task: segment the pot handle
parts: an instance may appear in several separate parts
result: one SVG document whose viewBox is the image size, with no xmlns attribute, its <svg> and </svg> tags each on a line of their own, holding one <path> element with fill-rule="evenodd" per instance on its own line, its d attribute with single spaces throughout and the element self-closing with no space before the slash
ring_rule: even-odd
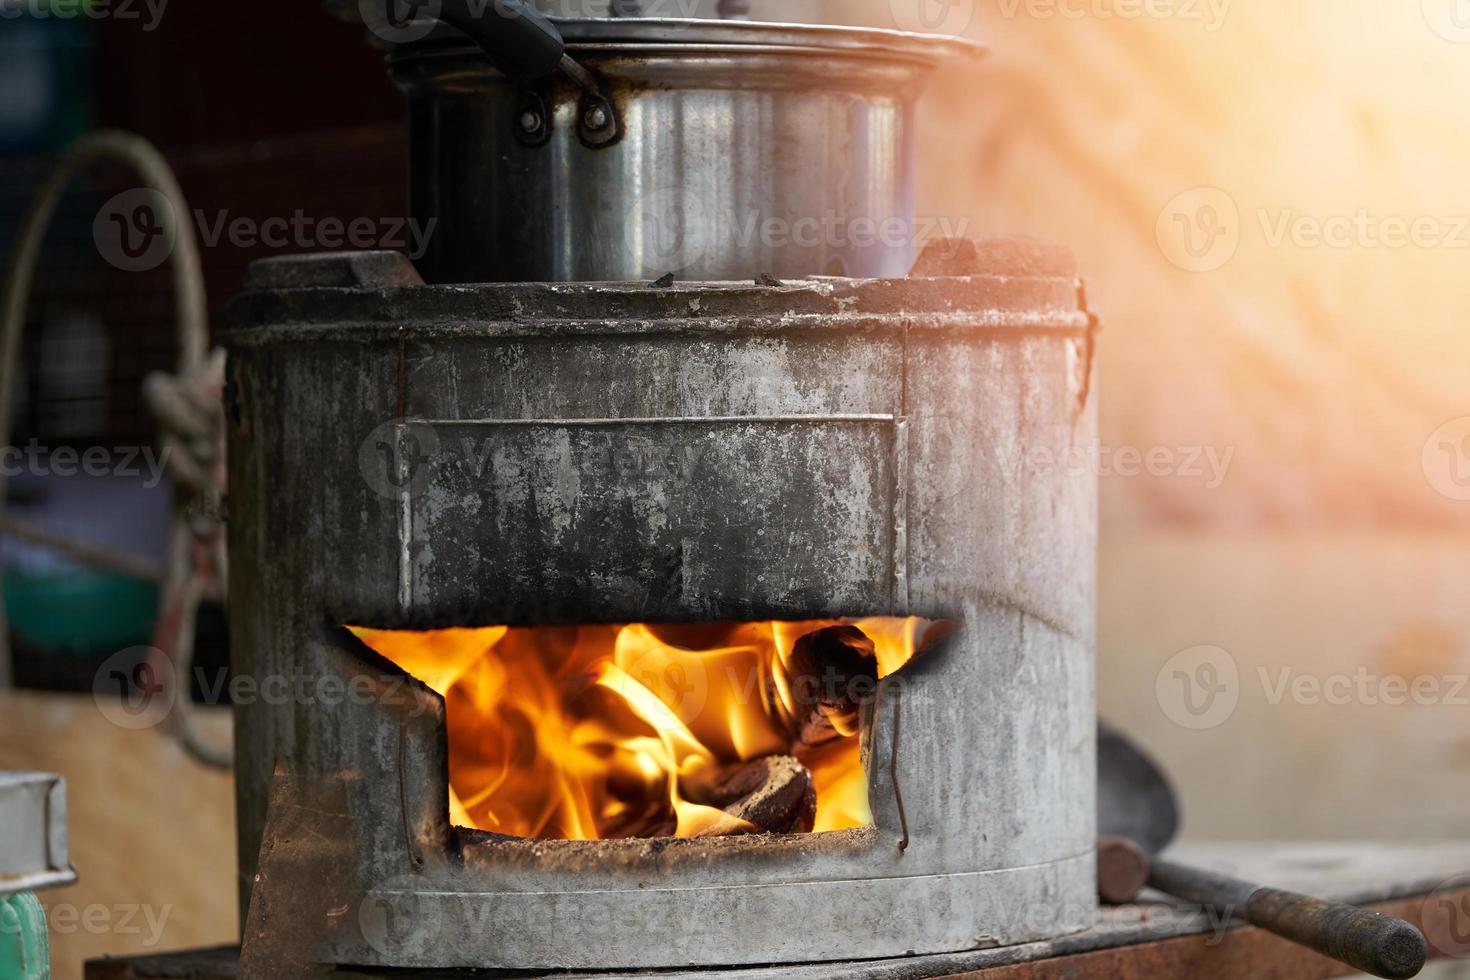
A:
<svg viewBox="0 0 1470 980">
<path fill-rule="evenodd" d="M 622 134 L 622 126 L 617 109 L 600 81 L 566 53 L 564 39 L 552 22 L 527 0 L 439 0 L 438 19 L 454 26 L 473 40 L 501 72 L 523 83 L 537 82 L 559 71 L 581 89 L 583 97 L 578 116 L 578 131 L 584 146 L 595 149 L 613 145 Z M 395 0 L 387 0 L 389 19 L 397 27 L 404 23 L 396 17 Z M 417 7 L 428 0 L 409 0 Z"/>
<path fill-rule="evenodd" d="M 439 0 L 438 19 L 450 24 L 470 37 L 502 72 L 523 82 L 535 81 L 555 73 L 561 66 L 565 52 L 565 43 L 560 33 L 547 17 L 525 0 Z M 390 20 L 396 15 L 395 0 L 388 0 Z"/>
</svg>

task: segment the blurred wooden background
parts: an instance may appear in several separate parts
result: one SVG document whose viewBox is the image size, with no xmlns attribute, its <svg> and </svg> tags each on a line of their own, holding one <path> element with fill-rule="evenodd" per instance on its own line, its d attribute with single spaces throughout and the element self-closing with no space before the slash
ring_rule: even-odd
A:
<svg viewBox="0 0 1470 980">
<path fill-rule="evenodd" d="M 1457 122 L 1470 114 L 1470 31 L 1454 0 L 1341 0 L 1288 4 L 1170 0 L 1148 5 L 1098 0 L 864 0 L 832 4 L 877 26 L 912 25 L 916 15 L 992 43 L 985 65 L 946 71 L 924 102 L 919 214 L 968 218 L 971 234 L 1019 232 L 1064 242 L 1077 249 L 1092 303 L 1103 317 L 1100 390 L 1104 451 L 1209 450 L 1230 462 L 1218 484 L 1185 471 L 1131 475 L 1124 457 L 1103 457 L 1099 708 L 1159 754 L 1181 786 L 1187 836 L 1224 838 L 1461 837 L 1470 822 L 1470 503 L 1470 291 L 1464 285 L 1470 264 L 1470 138 Z M 1179 725 L 1174 655 L 1202 645 L 1225 651 L 1237 706 L 1200 730 Z M 1396 678 L 1433 686 L 1429 704 L 1397 703 Z M 1421 244 L 1401 240 L 1417 223 Z"/>
</svg>

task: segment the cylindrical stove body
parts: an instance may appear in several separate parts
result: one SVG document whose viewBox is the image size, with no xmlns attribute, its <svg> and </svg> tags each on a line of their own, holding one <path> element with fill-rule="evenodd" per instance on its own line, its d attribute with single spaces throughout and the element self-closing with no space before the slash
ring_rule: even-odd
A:
<svg viewBox="0 0 1470 980">
<path fill-rule="evenodd" d="M 904 276 L 914 261 L 914 100 L 937 61 L 984 50 L 972 42 L 889 31 L 741 22 L 587 18 L 558 21 L 572 55 L 603 79 L 619 119 L 620 136 L 609 145 L 587 146 L 579 124 L 584 105 L 577 88 L 563 79 L 526 86 L 497 73 L 481 51 L 448 29 L 394 52 L 392 75 L 407 97 L 410 150 L 410 211 L 427 238 L 416 264 L 428 282 L 537 281 L 617 281 L 676 274 L 682 279 L 711 281 L 815 275 Z"/>
<path fill-rule="evenodd" d="M 1096 482 L 1085 453 L 1096 437 L 1091 328 L 1070 257 L 1063 251 L 1003 241 L 982 245 L 975 275 L 944 279 L 806 280 L 782 286 L 602 284 L 412 285 L 412 270 L 382 254 L 265 261 L 232 307 L 229 343 L 231 608 L 234 669 L 257 679 L 330 674 L 334 624 L 542 624 L 790 619 L 885 613 L 955 619 L 959 633 L 904 672 L 900 697 L 882 696 L 867 735 L 872 828 L 803 837 L 795 847 L 742 837 L 725 849 L 693 841 L 538 844 L 512 860 L 491 844 L 471 858 L 405 865 L 398 804 L 411 775 L 352 806 L 381 835 L 365 837 L 358 875 L 407 878 L 433 902 L 491 901 L 499 929 L 480 935 L 443 909 L 434 942 L 393 953 L 344 939 L 333 956 L 402 966 L 647 967 L 886 957 L 1037 940 L 1087 927 L 1094 911 L 1094 657 Z M 255 869 L 272 770 L 372 779 L 395 759 L 390 725 L 320 705 L 259 700 L 237 708 L 240 867 L 247 883 Z M 605 846 L 610 859 L 566 874 L 556 849 Z M 584 928 L 626 925 L 590 943 Z"/>
</svg>

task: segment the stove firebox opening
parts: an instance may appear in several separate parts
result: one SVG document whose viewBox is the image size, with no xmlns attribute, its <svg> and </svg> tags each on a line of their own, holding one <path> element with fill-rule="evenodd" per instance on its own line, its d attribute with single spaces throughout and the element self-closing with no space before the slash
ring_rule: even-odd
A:
<svg viewBox="0 0 1470 980">
<path fill-rule="evenodd" d="M 914 617 L 867 617 L 788 622 L 458 628 L 412 631 L 348 627 L 360 641 L 445 698 L 449 778 L 449 815 L 453 825 L 522 838 L 583 840 L 837 831 L 870 824 L 867 783 L 860 750 L 861 711 L 876 696 L 878 684 L 951 631 L 951 624 Z"/>
</svg>

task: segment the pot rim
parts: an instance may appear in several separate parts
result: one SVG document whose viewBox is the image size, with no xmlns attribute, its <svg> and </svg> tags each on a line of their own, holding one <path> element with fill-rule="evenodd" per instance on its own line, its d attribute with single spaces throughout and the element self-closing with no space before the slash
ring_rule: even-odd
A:
<svg viewBox="0 0 1470 980">
<path fill-rule="evenodd" d="M 722 53 L 740 52 L 746 48 L 759 53 L 857 53 L 885 55 L 933 63 L 960 58 L 978 58 L 988 54 L 989 46 L 972 38 L 907 32 L 892 29 L 827 25 L 686 18 L 586 18 L 551 18 L 564 37 L 569 51 L 586 52 L 632 50 L 647 54 L 696 55 L 717 49 Z M 480 54 L 480 49 L 460 32 L 442 24 L 423 39 L 394 47 L 392 61 Z"/>
</svg>

